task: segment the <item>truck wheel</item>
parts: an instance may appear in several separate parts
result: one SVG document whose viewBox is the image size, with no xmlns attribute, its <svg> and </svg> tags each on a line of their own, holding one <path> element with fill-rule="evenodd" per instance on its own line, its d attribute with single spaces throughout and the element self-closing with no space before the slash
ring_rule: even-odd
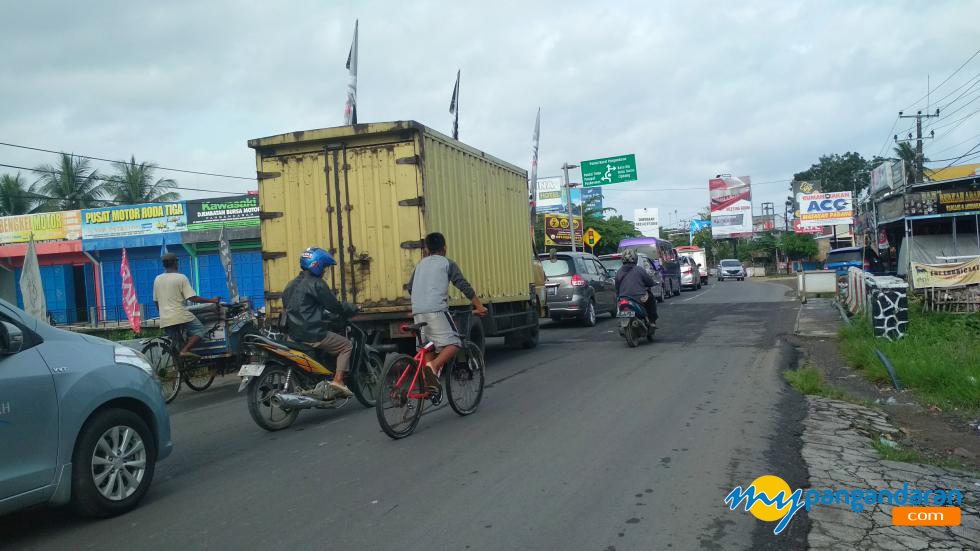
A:
<svg viewBox="0 0 980 551">
<path fill-rule="evenodd" d="M 485 340 L 481 323 L 479 319 L 472 319 L 470 323 L 470 327 L 467 334 L 467 340 L 477 345 L 480 349 L 481 353 L 485 354 Z"/>
</svg>

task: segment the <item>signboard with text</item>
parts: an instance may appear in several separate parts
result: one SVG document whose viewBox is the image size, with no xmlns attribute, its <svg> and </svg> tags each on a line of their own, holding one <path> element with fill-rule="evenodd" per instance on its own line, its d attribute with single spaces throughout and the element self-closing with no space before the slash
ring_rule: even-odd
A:
<svg viewBox="0 0 980 551">
<path fill-rule="evenodd" d="M 556 212 L 564 210 L 562 177 L 550 177 L 548 178 L 539 178 L 537 181 L 537 192 L 536 205 L 538 213 Z"/>
<path fill-rule="evenodd" d="M 750 177 L 719 176 L 715 178 L 709 179 L 710 209 L 712 236 L 716 238 L 732 238 L 752 235 L 753 226 Z"/>
<path fill-rule="evenodd" d="M 628 154 L 614 157 L 583 161 L 580 164 L 584 188 L 634 181 L 637 180 L 636 160 L 634 154 Z"/>
<path fill-rule="evenodd" d="M 29 242 L 32 235 L 35 242 L 69 240 L 78 240 L 81 236 L 80 210 L 54 212 L 4 217 L 0 218 L 0 245 Z"/>
<path fill-rule="evenodd" d="M 186 201 L 187 211 L 187 231 L 195 231 L 218 230 L 224 227 L 248 227 L 260 225 L 258 197 L 253 195 L 243 195 L 217 199 L 191 200 Z"/>
<path fill-rule="evenodd" d="M 969 188 L 951 188 L 947 190 L 911 193 L 907 193 L 905 200 L 905 211 L 908 216 L 955 215 L 971 215 L 980 213 L 980 190 Z"/>
<path fill-rule="evenodd" d="M 92 239 L 148 235 L 186 231 L 187 223 L 185 203 L 181 202 L 159 203 L 87 209 L 81 211 L 81 231 L 83 239 Z"/>
<path fill-rule="evenodd" d="M 546 214 L 544 221 L 545 246 L 571 246 L 571 232 L 567 215 L 562 215 Z M 576 243 L 579 247 L 583 244 L 582 217 L 576 216 L 574 219 L 574 226 L 576 238 Z"/>
<path fill-rule="evenodd" d="M 660 237 L 659 230 L 659 208 L 639 208 L 634 210 L 634 227 L 645 237 Z"/>
<path fill-rule="evenodd" d="M 810 228 L 843 224 L 849 224 L 853 222 L 854 214 L 852 200 L 852 192 L 848 191 L 840 192 L 804 194 L 797 195 L 800 208 L 800 226 Z"/>
</svg>

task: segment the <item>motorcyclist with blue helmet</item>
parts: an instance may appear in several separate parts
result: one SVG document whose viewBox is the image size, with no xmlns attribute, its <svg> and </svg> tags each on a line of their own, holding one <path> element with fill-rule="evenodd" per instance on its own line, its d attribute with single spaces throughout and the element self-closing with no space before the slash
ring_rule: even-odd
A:
<svg viewBox="0 0 980 551">
<path fill-rule="evenodd" d="M 337 263 L 329 252 L 317 247 L 309 247 L 301 254 L 300 261 L 301 272 L 286 287 L 283 293 L 283 301 L 286 333 L 293 340 L 321 350 L 336 357 L 336 369 L 333 379 L 329 384 L 334 391 L 344 396 L 352 396 L 351 392 L 344 382 L 344 376 L 347 370 L 353 347 L 350 340 L 328 329 L 328 314 L 338 315 L 357 311 L 356 306 L 344 303 L 338 300 L 323 278 L 324 271 Z"/>
</svg>

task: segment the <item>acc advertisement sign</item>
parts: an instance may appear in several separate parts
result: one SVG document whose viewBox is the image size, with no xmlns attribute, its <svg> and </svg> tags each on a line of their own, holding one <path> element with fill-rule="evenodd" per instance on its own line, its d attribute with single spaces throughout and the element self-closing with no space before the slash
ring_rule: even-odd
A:
<svg viewBox="0 0 980 551">
<path fill-rule="evenodd" d="M 536 205 L 538 213 L 556 212 L 564 210 L 564 205 L 562 189 L 562 177 L 550 177 L 548 178 L 539 178 L 537 181 L 537 192 Z"/>
<path fill-rule="evenodd" d="M 634 210 L 634 224 L 637 230 L 645 237 L 654 237 L 659 238 L 659 208 L 641 208 Z"/>
<path fill-rule="evenodd" d="M 90 239 L 146 235 L 186 231 L 187 223 L 185 204 L 181 202 L 174 203 L 158 203 L 82 210 L 82 239 Z"/>
<path fill-rule="evenodd" d="M 965 262 L 944 264 L 926 264 L 912 263 L 912 273 L 914 286 L 919 289 L 931 287 L 950 287 L 974 284 L 980 283 L 980 258 Z"/>
<path fill-rule="evenodd" d="M 0 245 L 28 242 L 33 234 L 34 241 L 78 240 L 81 236 L 80 211 L 67 211 L 5 217 L 0 218 Z"/>
<path fill-rule="evenodd" d="M 558 215 L 546 214 L 544 222 L 545 246 L 571 246 L 571 233 L 569 226 L 568 217 L 565 215 Z M 583 233 L 582 229 L 583 223 L 581 217 L 574 217 L 574 226 L 576 238 L 576 244 L 580 247 L 583 243 Z"/>
<path fill-rule="evenodd" d="M 809 228 L 842 224 L 851 224 L 854 217 L 851 191 L 839 192 L 807 194 L 801 194 L 797 197 L 800 207 L 800 226 Z"/>
<path fill-rule="evenodd" d="M 217 230 L 223 227 L 241 227 L 256 226 L 260 225 L 258 197 L 250 195 L 243 195 L 219 199 L 197 200 L 186 201 L 187 219 L 187 231 L 196 231 Z"/>
<path fill-rule="evenodd" d="M 753 229 L 750 176 L 738 177 L 726 176 L 710 179 L 709 183 L 712 236 L 716 238 L 726 238 L 748 236 L 752 235 Z"/>
</svg>

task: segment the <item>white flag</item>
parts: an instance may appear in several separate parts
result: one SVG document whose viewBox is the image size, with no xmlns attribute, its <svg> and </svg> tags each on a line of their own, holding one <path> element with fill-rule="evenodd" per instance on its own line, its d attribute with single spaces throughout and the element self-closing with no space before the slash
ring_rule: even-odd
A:
<svg viewBox="0 0 980 551">
<path fill-rule="evenodd" d="M 40 272 L 39 263 L 33 238 L 31 236 L 26 254 L 20 280 L 20 284 L 25 311 L 32 316 L 43 321 L 47 321 L 47 310 Z"/>
<path fill-rule="evenodd" d="M 356 104 L 357 84 L 357 68 L 358 46 L 358 22 L 356 19 L 354 35 L 346 66 L 349 72 L 349 81 L 347 87 L 347 97 L 344 111 L 345 119 L 345 125 L 353 125 L 357 124 L 357 108 Z"/>
<path fill-rule="evenodd" d="M 533 219 L 536 214 L 537 182 L 538 159 L 540 128 L 540 106 L 537 113 L 532 139 L 532 150 L 530 171 L 529 194 L 530 200 L 532 204 L 532 226 L 535 222 Z"/>
<path fill-rule="evenodd" d="M 458 107 L 460 80 L 460 69 L 457 72 L 457 78 L 454 86 L 449 112 L 454 115 L 453 127 L 452 134 L 453 138 L 458 140 L 458 126 L 459 120 Z"/>
</svg>

